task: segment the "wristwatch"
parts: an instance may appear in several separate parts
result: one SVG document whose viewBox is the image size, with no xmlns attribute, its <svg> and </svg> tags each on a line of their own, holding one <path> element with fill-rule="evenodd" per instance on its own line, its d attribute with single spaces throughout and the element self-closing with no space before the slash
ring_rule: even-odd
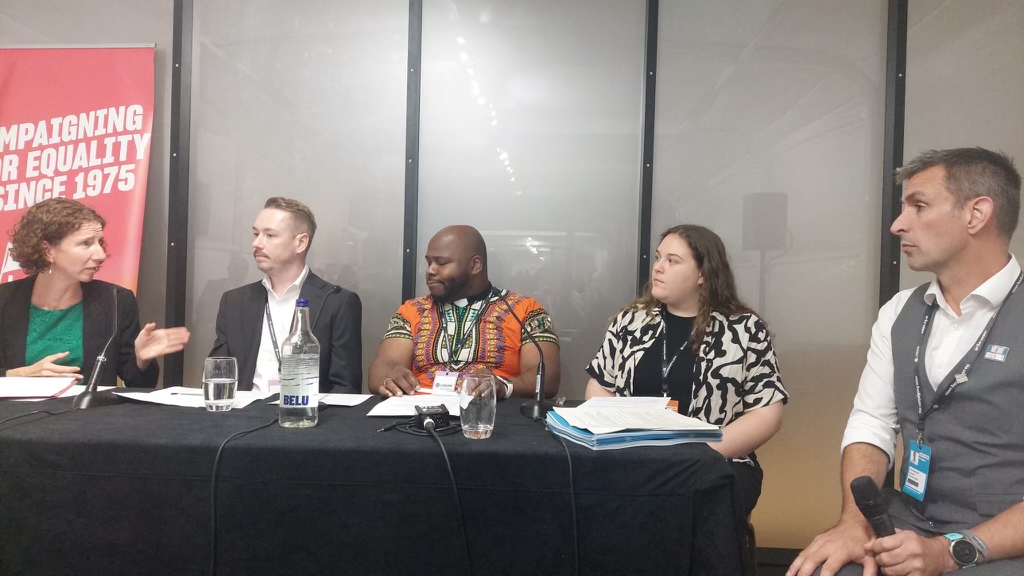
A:
<svg viewBox="0 0 1024 576">
<path fill-rule="evenodd" d="M 981 557 L 977 546 L 970 539 L 966 538 L 963 534 L 954 532 L 954 533 L 945 534 L 945 538 L 950 541 L 949 551 L 954 561 L 960 568 L 965 568 L 972 567 L 978 564 Z"/>
<path fill-rule="evenodd" d="M 500 376 L 496 376 L 497 379 L 505 385 L 505 394 L 503 398 L 507 399 L 512 397 L 514 392 L 514 387 L 513 383 L 509 380 Z"/>
</svg>

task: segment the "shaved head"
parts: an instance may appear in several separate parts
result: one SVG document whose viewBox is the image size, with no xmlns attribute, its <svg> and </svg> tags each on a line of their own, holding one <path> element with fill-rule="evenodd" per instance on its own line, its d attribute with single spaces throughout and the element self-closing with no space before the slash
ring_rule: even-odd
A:
<svg viewBox="0 0 1024 576">
<path fill-rule="evenodd" d="M 428 288 L 433 297 L 440 300 L 454 300 L 478 293 L 486 289 L 489 283 L 487 275 L 487 257 L 485 241 L 478 230 L 468 225 L 457 225 L 444 228 L 434 235 L 428 244 L 425 256 L 427 266 L 426 279 Z"/>
<path fill-rule="evenodd" d="M 487 258 L 485 241 L 479 231 L 474 227 L 466 225 L 452 225 L 444 228 L 433 236 L 428 247 L 436 241 L 449 245 L 463 256 L 471 259 L 475 256 L 480 256 L 485 269 Z"/>
</svg>

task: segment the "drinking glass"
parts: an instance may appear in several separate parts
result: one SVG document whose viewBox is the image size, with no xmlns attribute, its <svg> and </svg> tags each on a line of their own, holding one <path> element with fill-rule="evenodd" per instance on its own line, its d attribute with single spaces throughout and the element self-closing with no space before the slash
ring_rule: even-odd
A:
<svg viewBox="0 0 1024 576">
<path fill-rule="evenodd" d="M 465 375 L 461 377 L 461 385 L 459 390 L 460 420 L 463 434 L 466 438 L 475 439 L 485 439 L 490 437 L 494 427 L 496 411 L 496 402 L 495 377 L 490 375 Z"/>
<path fill-rule="evenodd" d="M 205 359 L 203 377 L 203 390 L 205 405 L 208 411 L 230 411 L 237 389 L 237 366 L 236 359 L 232 357 L 211 357 Z"/>
</svg>

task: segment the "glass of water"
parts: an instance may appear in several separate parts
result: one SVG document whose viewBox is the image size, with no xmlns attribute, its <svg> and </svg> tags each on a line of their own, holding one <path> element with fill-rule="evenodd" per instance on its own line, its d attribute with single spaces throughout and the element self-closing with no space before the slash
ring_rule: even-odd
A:
<svg viewBox="0 0 1024 576">
<path fill-rule="evenodd" d="M 494 427 L 496 411 L 496 402 L 495 377 L 490 375 L 462 375 L 459 393 L 460 419 L 463 434 L 466 438 L 475 439 L 485 439 L 490 437 Z"/>
<path fill-rule="evenodd" d="M 208 411 L 230 411 L 237 389 L 237 366 L 236 359 L 232 357 L 211 357 L 205 359 L 203 377 L 203 390 L 205 405 Z"/>
</svg>

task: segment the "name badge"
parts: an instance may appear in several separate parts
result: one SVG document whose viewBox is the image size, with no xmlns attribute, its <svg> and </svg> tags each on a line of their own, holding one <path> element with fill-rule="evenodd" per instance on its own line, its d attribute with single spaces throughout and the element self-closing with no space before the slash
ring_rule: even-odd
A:
<svg viewBox="0 0 1024 576">
<path fill-rule="evenodd" d="M 436 373 L 434 378 L 431 392 L 434 394 L 447 395 L 457 395 L 456 386 L 459 374 L 458 372 L 452 372 L 442 371 Z"/>
<path fill-rule="evenodd" d="M 984 357 L 986 359 L 1001 362 L 1005 362 L 1008 354 L 1008 347 L 995 345 L 987 345 Z"/>
<path fill-rule="evenodd" d="M 909 441 L 910 452 L 908 460 L 908 469 L 905 483 L 902 490 L 903 492 L 919 501 L 923 501 L 926 490 L 930 465 L 931 451 L 930 447 L 924 444 L 919 444 L 915 441 Z"/>
</svg>

